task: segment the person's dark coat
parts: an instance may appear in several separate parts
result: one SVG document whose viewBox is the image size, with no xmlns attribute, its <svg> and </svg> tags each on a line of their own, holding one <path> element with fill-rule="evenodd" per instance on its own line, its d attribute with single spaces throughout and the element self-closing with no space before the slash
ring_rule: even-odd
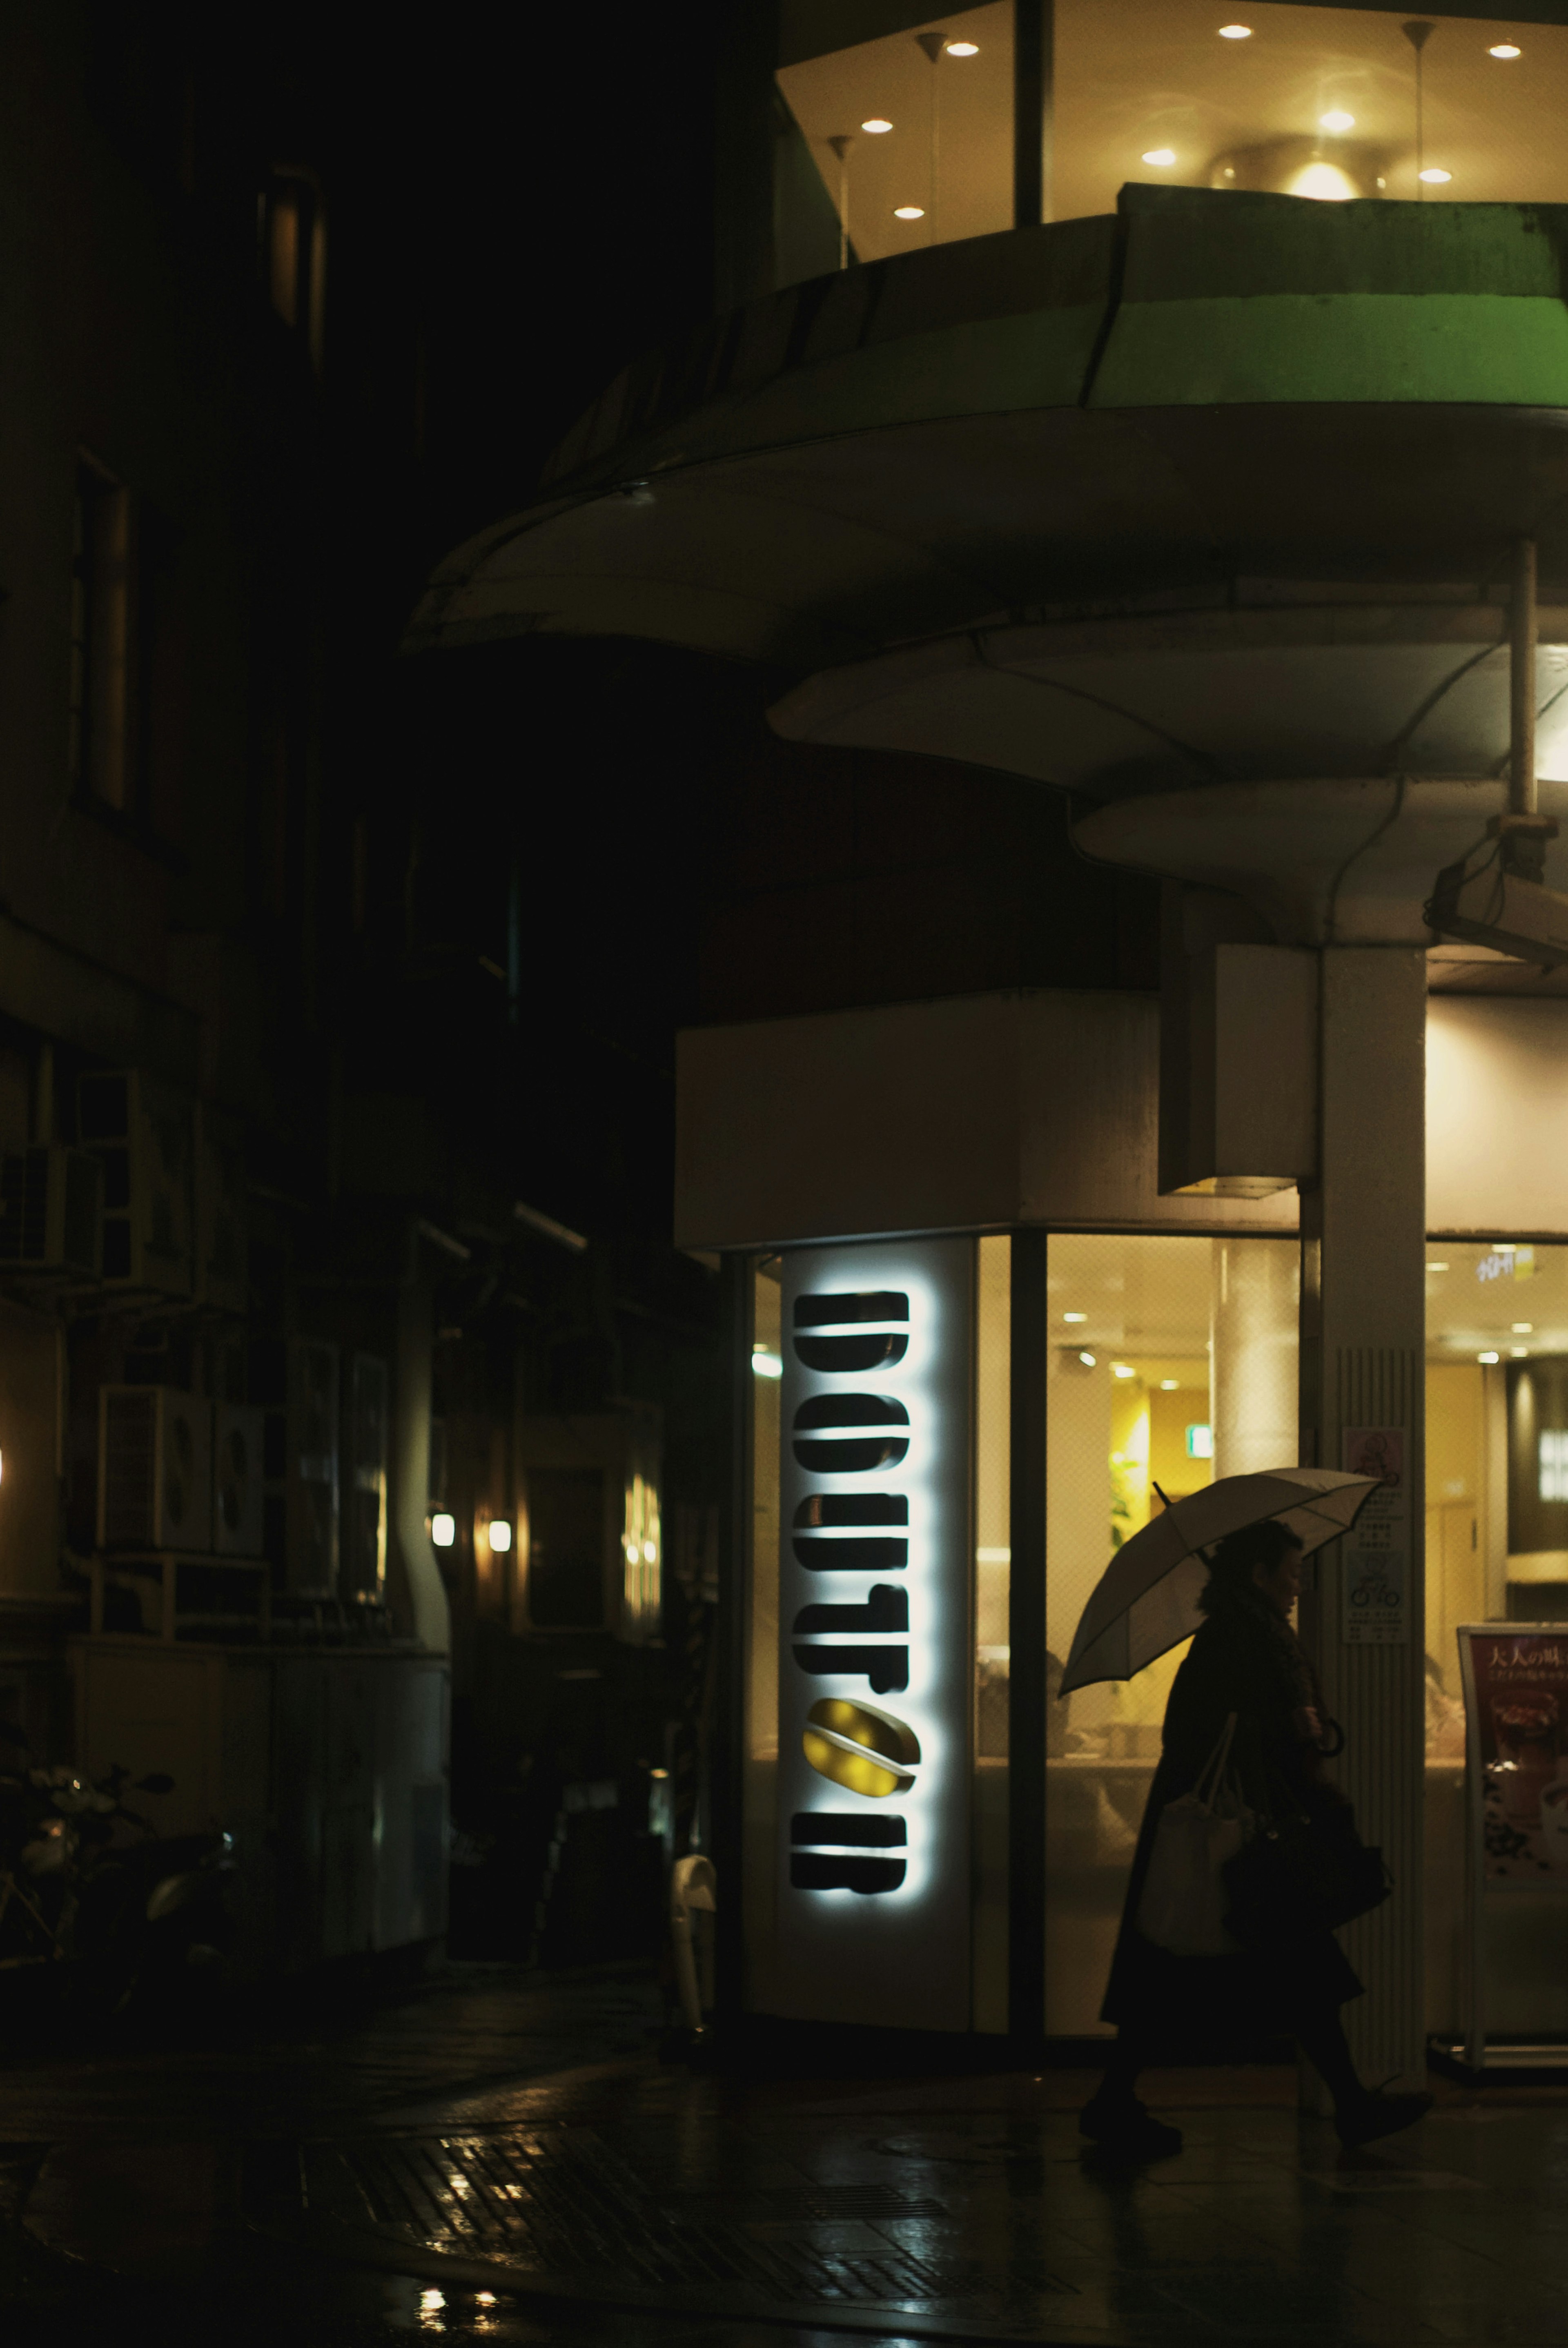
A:
<svg viewBox="0 0 1568 2348">
<path fill-rule="evenodd" d="M 1233 1711 L 1237 1716 L 1233 1765 L 1245 1802 L 1255 1811 L 1273 1813 L 1287 1801 L 1329 1825 L 1344 1800 L 1322 1775 L 1320 1752 L 1303 1735 L 1295 1715 L 1315 1694 L 1302 1651 L 1262 1592 L 1222 1598 L 1195 1635 L 1172 1684 L 1164 1723 L 1162 1750 L 1141 1826 L 1101 2018 L 1167 2054 L 1219 2058 L 1290 2031 L 1296 2017 L 1313 2009 L 1336 2008 L 1361 1993 L 1361 1985 L 1331 1931 L 1324 1931 L 1271 1955 L 1175 1956 L 1147 1941 L 1135 1923 L 1161 1814 L 1168 1803 L 1193 1791 Z"/>
</svg>

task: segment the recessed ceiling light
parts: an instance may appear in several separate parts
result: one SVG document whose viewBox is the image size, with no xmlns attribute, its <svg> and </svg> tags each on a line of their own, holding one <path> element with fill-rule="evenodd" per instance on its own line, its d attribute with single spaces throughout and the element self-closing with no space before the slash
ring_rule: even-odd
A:
<svg viewBox="0 0 1568 2348">
<path fill-rule="evenodd" d="M 1170 167 L 1177 161 L 1175 151 L 1167 148 L 1159 148 L 1143 153 L 1140 160 L 1146 164 L 1158 167 Z"/>
<path fill-rule="evenodd" d="M 1446 1272 L 1449 1267 L 1446 1262 L 1429 1261 L 1427 1264 L 1426 1268 L 1429 1272 L 1437 1273 Z"/>
<path fill-rule="evenodd" d="M 1480 1364 L 1487 1365 L 1495 1365 L 1499 1362 L 1500 1356 L 1498 1351 L 1484 1351 L 1478 1354 L 1477 1359 Z"/>
<path fill-rule="evenodd" d="M 861 129 L 865 133 L 872 135 L 882 135 L 892 131 L 893 126 L 890 120 L 881 118 L 873 118 L 861 123 Z"/>
<path fill-rule="evenodd" d="M 1335 135 L 1346 132 L 1355 127 L 1355 117 L 1344 109 L 1332 109 L 1319 118 L 1319 128 Z"/>
<path fill-rule="evenodd" d="M 1135 1374 L 1133 1366 L 1123 1364 L 1112 1364 L 1112 1376 L 1120 1380 L 1131 1379 Z"/>
<path fill-rule="evenodd" d="M 1180 1383 L 1175 1379 L 1164 1379 L 1160 1382 L 1160 1390 L 1165 1392 L 1177 1391 Z"/>
<path fill-rule="evenodd" d="M 1252 27 L 1239 24 L 1232 24 L 1219 27 L 1219 36 L 1227 40 L 1239 41 L 1252 37 Z"/>
<path fill-rule="evenodd" d="M 1505 41 L 1489 48 L 1489 55 L 1494 58 L 1501 60 L 1514 60 L 1522 53 L 1518 46 Z"/>
<path fill-rule="evenodd" d="M 1435 167 L 1423 170 L 1418 175 L 1420 182 L 1436 185 L 1446 184 L 1451 181 L 1452 174 L 1446 170 Z"/>
<path fill-rule="evenodd" d="M 914 221 L 924 217 L 923 207 L 907 205 L 894 208 L 894 217 L 903 221 Z"/>
<path fill-rule="evenodd" d="M 961 40 L 949 42 L 944 45 L 946 53 L 956 57 L 968 57 L 978 54 L 978 45 L 973 42 Z"/>
<path fill-rule="evenodd" d="M 1533 1334 L 1533 1323 L 1520 1322 L 1511 1324 L 1511 1330 L 1513 1334 Z"/>
<path fill-rule="evenodd" d="M 1511 1354 L 1512 1358 L 1528 1358 L 1529 1349 L 1523 1346 L 1515 1346 L 1511 1349 Z"/>
<path fill-rule="evenodd" d="M 1080 1323 L 1087 1321 L 1087 1313 L 1080 1312 L 1066 1312 L 1063 1315 L 1064 1322 L 1071 1323 Z"/>
<path fill-rule="evenodd" d="M 1090 1351 L 1086 1350 L 1079 1353 L 1078 1359 L 1082 1365 L 1088 1367 L 1092 1367 L 1096 1365 L 1096 1355 Z"/>
</svg>

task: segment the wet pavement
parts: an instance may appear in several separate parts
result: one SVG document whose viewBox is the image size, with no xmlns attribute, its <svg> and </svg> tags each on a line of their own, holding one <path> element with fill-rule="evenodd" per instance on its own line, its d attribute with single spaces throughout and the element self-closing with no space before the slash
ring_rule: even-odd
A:
<svg viewBox="0 0 1568 2348">
<path fill-rule="evenodd" d="M 1085 2149 L 1075 2130 L 1083 2074 L 872 2079 L 719 2075 L 658 2060 L 662 2017 L 652 1984 L 629 1972 L 544 1981 L 503 1969 L 459 1967 L 372 2008 L 279 2023 L 244 2043 L 103 2048 L 87 2056 L 12 2044 L 0 2060 L 0 2338 L 9 2343 L 140 2341 L 367 2344 L 428 2337 L 655 2348 L 793 2348 L 857 2340 L 1039 2341 L 1070 2348 L 1191 2348 L 1223 2343 L 1568 2343 L 1568 2096 L 1556 2089 L 1440 2090 L 1437 2110 L 1405 2137 L 1343 2157 L 1327 2125 L 1297 2116 L 1291 2072 L 1170 2073 L 1150 2085 L 1150 2101 L 1187 2131 L 1182 2157 L 1130 2175 Z"/>
</svg>

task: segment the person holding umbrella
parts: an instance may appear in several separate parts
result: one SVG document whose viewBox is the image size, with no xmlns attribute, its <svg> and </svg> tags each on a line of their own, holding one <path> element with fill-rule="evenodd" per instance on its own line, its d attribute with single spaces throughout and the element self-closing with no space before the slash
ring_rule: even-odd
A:
<svg viewBox="0 0 1568 2348">
<path fill-rule="evenodd" d="M 1222 1930 L 1199 1953 L 1179 1952 L 1150 1937 L 1145 1893 L 1165 1811 L 1228 1775 L 1234 1810 L 1254 1827 L 1283 1817 L 1295 1822 L 1295 1844 L 1273 1838 L 1271 1860 L 1288 1849 L 1307 1856 L 1346 1849 L 1380 1867 L 1357 1841 L 1348 1803 L 1321 1772 L 1324 1758 L 1337 1750 L 1309 1660 L 1291 1624 L 1305 1551 L 1347 1529 L 1376 1481 L 1300 1468 L 1229 1478 L 1173 1506 L 1121 1549 L 1087 1606 L 1062 1682 L 1063 1693 L 1099 1679 L 1126 1677 L 1196 1629 L 1168 1699 L 1161 1758 L 1142 1822 L 1101 2016 L 1118 2029 L 1102 2085 L 1080 2115 L 1081 2133 L 1117 2157 L 1143 2161 L 1180 2153 L 1181 2131 L 1153 2117 L 1135 2093 L 1140 2070 L 1171 2051 L 1222 2061 L 1266 2037 L 1293 2034 L 1330 2089 L 1341 2143 L 1358 2147 L 1412 2125 L 1431 2106 L 1429 2096 L 1368 2091 L 1358 2078 L 1341 2023 L 1341 2007 L 1363 1991 L 1327 1921 L 1333 1907 L 1275 1901 L 1269 1931 L 1245 1932 L 1245 1945 Z M 1243 1909 L 1244 1890 L 1233 1859 L 1220 1899 Z"/>
</svg>

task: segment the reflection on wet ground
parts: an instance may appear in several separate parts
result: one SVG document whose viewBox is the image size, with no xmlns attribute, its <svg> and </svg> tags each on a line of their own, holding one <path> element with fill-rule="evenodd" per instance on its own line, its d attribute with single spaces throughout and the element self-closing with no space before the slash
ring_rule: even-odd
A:
<svg viewBox="0 0 1568 2348">
<path fill-rule="evenodd" d="M 657 2060 L 657 2003 L 640 1979 L 616 1974 L 551 1982 L 465 1967 L 360 2020 L 242 2045 L 106 2051 L 90 2059 L 10 2053 L 0 2078 L 0 2326 L 5 2343 L 160 2340 L 355 2348 L 422 2333 L 459 2340 L 790 2348 L 807 2341 L 1018 2340 L 1161 2348 L 1227 2342 L 1568 2342 L 1568 2100 L 1551 2090 L 1443 2091 L 1433 2115 L 1408 2137 L 1346 2158 L 1325 2123 L 1298 2119 L 1291 2072 L 1166 2075 L 1156 2099 L 1187 2131 L 1183 2157 L 1130 2175 L 1084 2152 L 1073 2117 L 1087 2082 L 1068 2073 L 869 2081 L 717 2076 Z"/>
</svg>

